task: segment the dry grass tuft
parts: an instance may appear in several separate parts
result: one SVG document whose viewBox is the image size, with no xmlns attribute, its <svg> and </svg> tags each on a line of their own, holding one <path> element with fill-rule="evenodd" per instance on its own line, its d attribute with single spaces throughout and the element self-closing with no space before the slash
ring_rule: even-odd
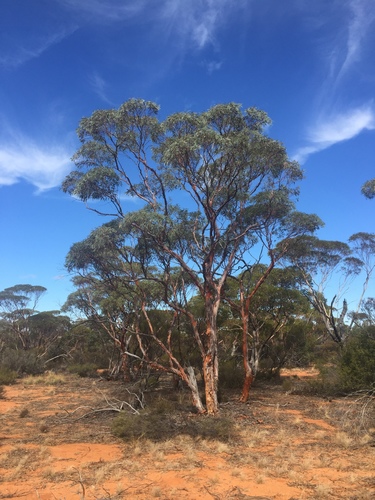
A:
<svg viewBox="0 0 375 500">
<path fill-rule="evenodd" d="M 45 374 L 35 376 L 31 375 L 26 377 L 22 379 L 22 383 L 25 385 L 60 385 L 64 384 L 68 381 L 65 376 L 61 374 L 57 374 L 53 372 L 49 371 L 44 373 Z"/>
<path fill-rule="evenodd" d="M 152 497 L 157 498 L 161 498 L 163 495 L 162 491 L 160 487 L 154 487 L 153 489 L 152 487 L 151 493 Z"/>
<path fill-rule="evenodd" d="M 267 478 L 267 476 L 263 474 L 257 474 L 255 480 L 257 484 L 264 484 Z"/>
<path fill-rule="evenodd" d="M 19 418 L 25 418 L 29 416 L 30 414 L 29 410 L 27 409 L 29 408 L 25 408 L 21 410 L 19 414 Z"/>
<path fill-rule="evenodd" d="M 328 498 L 331 492 L 331 487 L 323 482 L 315 487 L 315 490 L 316 498 Z"/>
<path fill-rule="evenodd" d="M 334 439 L 335 444 L 341 447 L 348 448 L 349 448 L 354 445 L 354 440 L 348 433 L 341 431 L 340 431 L 335 434 Z"/>
</svg>

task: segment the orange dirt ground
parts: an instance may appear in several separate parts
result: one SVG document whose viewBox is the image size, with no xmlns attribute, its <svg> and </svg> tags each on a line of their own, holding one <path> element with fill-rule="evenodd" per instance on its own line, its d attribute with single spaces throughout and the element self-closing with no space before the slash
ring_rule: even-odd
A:
<svg viewBox="0 0 375 500">
<path fill-rule="evenodd" d="M 20 380 L 15 385 L 6 387 L 0 403 L 0 499 L 67 499 L 107 500 L 124 499 L 237 499 L 265 498 L 281 500 L 326 498 L 347 499 L 375 499 L 375 447 L 372 432 L 351 434 L 343 429 L 348 401 L 342 399 L 326 400 L 318 397 L 294 394 L 287 385 L 258 384 L 253 390 L 248 404 L 239 404 L 237 394 L 230 393 L 221 407 L 221 414 L 234 421 L 237 436 L 228 442 L 183 436 L 155 442 L 140 439 L 126 442 L 111 435 L 111 421 L 117 414 L 107 410 L 83 417 L 89 410 L 107 407 L 111 398 L 118 398 L 122 388 L 120 383 L 66 376 L 60 385 L 47 385 L 47 377 L 44 384 L 32 385 Z M 304 383 L 305 379 L 316 375 L 314 371 L 288 371 L 282 374 L 293 382 Z M 208 418 L 185 413 L 184 418 Z"/>
</svg>

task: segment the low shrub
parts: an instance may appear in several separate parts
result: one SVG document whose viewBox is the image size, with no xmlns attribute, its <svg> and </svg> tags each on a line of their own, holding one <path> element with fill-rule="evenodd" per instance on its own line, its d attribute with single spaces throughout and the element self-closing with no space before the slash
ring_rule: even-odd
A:
<svg viewBox="0 0 375 500">
<path fill-rule="evenodd" d="M 9 369 L 9 368 L 2 366 L 0 366 L 0 385 L 9 385 L 15 383 L 15 382 L 17 378 L 17 372 Z"/>
<path fill-rule="evenodd" d="M 235 361 L 230 360 L 224 362 L 220 364 L 219 370 L 220 376 L 219 380 L 220 382 L 220 387 L 224 389 L 240 389 L 244 381 L 244 372 L 243 368 L 239 366 Z"/>
<path fill-rule="evenodd" d="M 223 417 L 214 417 L 200 416 L 193 419 L 189 418 L 175 418 L 175 416 L 169 414 L 151 413 L 145 411 L 137 414 L 122 413 L 113 420 L 111 429 L 113 434 L 117 437 L 124 439 L 131 440 L 147 439 L 153 441 L 161 441 L 170 439 L 178 435 L 185 435 L 199 439 L 217 440 L 226 442 L 235 436 L 233 424 L 231 420 Z"/>
<path fill-rule="evenodd" d="M 163 435 L 165 435 L 166 423 L 164 415 L 160 414 L 149 415 L 149 414 L 135 414 L 122 413 L 112 421 L 112 433 L 117 437 L 129 440 L 143 438 L 153 440 L 157 440 L 162 439 Z"/>
<path fill-rule="evenodd" d="M 82 364 L 75 364 L 71 365 L 67 368 L 70 373 L 79 375 L 81 377 L 93 377 L 97 375 L 97 367 L 95 364 L 91 363 L 86 363 Z"/>
<path fill-rule="evenodd" d="M 32 350 L 26 350 L 5 349 L 1 355 L 0 363 L 3 367 L 16 372 L 20 375 L 24 374 L 31 375 L 40 374 L 45 370 L 44 365 L 42 360 L 38 357 L 36 352 Z"/>
<path fill-rule="evenodd" d="M 359 333 L 353 336 L 346 345 L 340 359 L 339 370 L 340 381 L 346 392 L 364 389 L 369 389 L 375 385 L 375 340 L 366 329 L 362 329 Z"/>
<path fill-rule="evenodd" d="M 162 397 L 159 397 L 153 400 L 148 407 L 149 414 L 150 413 L 151 413 L 159 415 L 165 415 L 170 414 L 168 415 L 175 413 L 176 407 L 176 402 L 167 399 Z"/>
<path fill-rule="evenodd" d="M 354 335 L 347 342 L 340 352 L 336 351 L 336 358 L 331 357 L 331 362 L 326 364 L 318 363 L 319 375 L 317 379 L 307 382 L 301 391 L 306 393 L 327 396 L 341 396 L 363 390 L 372 390 L 375 386 L 375 340 L 366 334 L 365 329 Z"/>
<path fill-rule="evenodd" d="M 64 375 L 48 371 L 42 375 L 25 377 L 22 381 L 24 385 L 60 385 L 65 383 L 66 379 Z"/>
<path fill-rule="evenodd" d="M 340 380 L 339 371 L 337 365 L 321 365 L 316 367 L 319 369 L 319 374 L 317 378 L 302 380 L 296 380 L 292 379 L 289 384 L 283 381 L 282 386 L 284 390 L 293 394 L 308 395 L 327 397 L 340 396 L 346 395 Z"/>
</svg>

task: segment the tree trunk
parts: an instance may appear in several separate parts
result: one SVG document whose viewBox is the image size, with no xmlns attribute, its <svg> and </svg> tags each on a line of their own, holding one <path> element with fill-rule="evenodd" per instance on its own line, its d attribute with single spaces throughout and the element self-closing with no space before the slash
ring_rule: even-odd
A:
<svg viewBox="0 0 375 500">
<path fill-rule="evenodd" d="M 206 303 L 206 337 L 205 342 L 206 352 L 203 361 L 203 373 L 205 386 L 206 404 L 207 413 L 210 415 L 214 415 L 218 413 L 218 374 L 218 349 L 217 326 L 216 321 L 219 304 L 219 300 L 213 301 L 210 298 Z"/>
<path fill-rule="evenodd" d="M 121 369 L 123 376 L 123 381 L 126 382 L 130 382 L 132 379 L 129 363 L 129 357 L 126 352 L 122 352 L 121 355 Z"/>
<path fill-rule="evenodd" d="M 243 333 L 242 336 L 242 342 L 243 362 L 245 375 L 242 392 L 240 399 L 241 402 L 247 402 L 249 397 L 250 390 L 255 377 L 258 371 L 259 361 L 259 332 L 253 333 L 253 342 L 251 360 L 249 360 L 248 335 L 248 328 L 251 302 L 254 296 L 270 274 L 275 265 L 275 258 L 272 252 L 270 252 L 270 256 L 271 260 L 266 270 L 258 280 L 251 292 L 246 293 L 243 280 L 240 284 L 240 301 L 241 307 L 240 309 Z"/>
<path fill-rule="evenodd" d="M 132 337 L 133 336 L 129 335 L 123 334 L 120 341 L 121 366 L 120 368 L 124 382 L 130 382 L 133 378 L 131 373 L 130 366 L 130 361 L 128 353 L 129 348 Z"/>
<path fill-rule="evenodd" d="M 242 343 L 243 363 L 245 375 L 242 391 L 240 399 L 241 402 L 246 402 L 248 401 L 250 389 L 254 378 L 254 376 L 251 364 L 249 360 L 248 337 L 248 314 L 244 311 L 242 311 L 242 326 L 243 330 L 242 337 Z"/>
<path fill-rule="evenodd" d="M 204 359 L 203 368 L 204 379 L 205 385 L 206 407 L 208 415 L 216 415 L 219 411 L 218 407 L 217 388 L 217 378 L 215 374 L 214 361 L 209 353 Z"/>
<path fill-rule="evenodd" d="M 188 385 L 192 395 L 192 401 L 195 408 L 197 409 L 198 413 L 205 413 L 205 409 L 202 403 L 199 392 L 196 378 L 193 367 L 190 366 L 186 368 L 186 370 L 188 381 Z"/>
<path fill-rule="evenodd" d="M 244 364 L 245 377 L 244 380 L 241 397 L 240 398 L 240 402 L 244 402 L 244 403 L 248 401 L 249 395 L 253 380 L 254 380 L 254 376 L 252 368 L 248 358 L 244 356 L 243 360 Z"/>
</svg>

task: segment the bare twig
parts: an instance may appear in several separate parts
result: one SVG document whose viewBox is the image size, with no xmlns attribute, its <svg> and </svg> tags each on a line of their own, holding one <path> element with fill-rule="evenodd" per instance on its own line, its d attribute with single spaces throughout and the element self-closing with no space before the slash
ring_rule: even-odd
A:
<svg viewBox="0 0 375 500">
<path fill-rule="evenodd" d="M 357 391 L 349 395 L 348 398 L 355 398 L 349 405 L 348 409 L 345 411 L 343 419 L 345 425 L 349 424 L 350 428 L 359 432 L 368 430 L 368 429 L 375 420 L 375 387 Z M 355 423 L 358 425 L 353 425 Z"/>
<path fill-rule="evenodd" d="M 86 499 L 85 498 L 85 494 L 86 492 L 85 487 L 84 485 L 82 476 L 81 471 L 74 467 L 73 470 L 74 468 L 77 472 L 79 476 L 79 480 L 78 481 L 81 486 L 82 490 L 82 500 Z"/>
<path fill-rule="evenodd" d="M 209 494 L 210 495 L 217 500 L 220 500 L 220 496 L 217 495 L 210 492 L 208 488 L 205 485 L 204 487 Z"/>
<path fill-rule="evenodd" d="M 71 411 L 66 410 L 68 409 L 63 409 L 67 414 L 67 418 L 72 416 L 79 411 L 85 409 L 90 410 L 78 417 L 73 420 L 75 421 L 80 420 L 96 413 L 104 412 L 108 411 L 113 412 L 122 412 L 126 407 L 134 414 L 139 414 L 139 412 L 135 406 L 135 405 L 130 403 L 126 401 L 116 399 L 110 400 L 108 398 L 102 391 L 98 391 L 104 399 L 107 405 L 107 406 L 96 408 L 89 406 L 83 405 L 78 407 Z M 135 393 L 131 392 L 127 388 L 127 392 L 134 397 L 137 404 L 141 409 L 144 409 L 143 392 L 139 395 Z"/>
</svg>

